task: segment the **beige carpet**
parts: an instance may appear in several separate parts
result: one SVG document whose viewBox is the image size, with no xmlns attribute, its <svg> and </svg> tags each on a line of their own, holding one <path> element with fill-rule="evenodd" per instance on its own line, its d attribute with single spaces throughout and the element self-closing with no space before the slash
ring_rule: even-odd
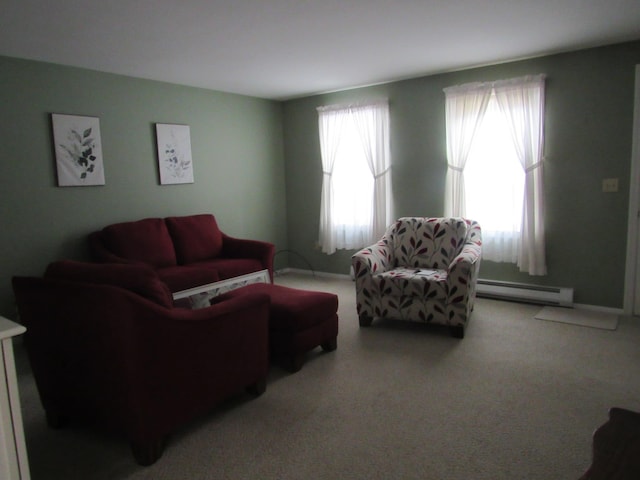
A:
<svg viewBox="0 0 640 480">
<path fill-rule="evenodd" d="M 590 310 L 574 308 L 568 308 L 545 306 L 535 316 L 536 319 L 541 320 L 563 323 L 579 326 L 609 330 L 616 330 L 618 323 L 619 315 Z"/>
<path fill-rule="evenodd" d="M 622 317 L 615 332 L 533 319 L 541 307 L 479 298 L 464 340 L 452 339 L 447 329 L 377 320 L 368 328 L 359 328 L 355 308 L 354 284 L 350 280 L 321 278 L 296 274 L 277 277 L 277 283 L 295 287 L 333 292 L 339 295 L 340 330 L 336 352 L 311 351 L 301 371 L 292 375 L 273 365 L 265 394 L 256 399 L 243 393 L 171 435 L 162 458 L 151 467 L 136 466 L 125 440 L 75 426 L 53 431 L 47 427 L 35 384 L 19 344 L 16 348 L 26 439 L 33 480 L 236 480 L 379 479 L 466 480 L 576 480 L 591 462 L 592 431 L 607 420 L 608 408 L 615 406 L 640 411 L 640 323 L 635 319 Z"/>
</svg>

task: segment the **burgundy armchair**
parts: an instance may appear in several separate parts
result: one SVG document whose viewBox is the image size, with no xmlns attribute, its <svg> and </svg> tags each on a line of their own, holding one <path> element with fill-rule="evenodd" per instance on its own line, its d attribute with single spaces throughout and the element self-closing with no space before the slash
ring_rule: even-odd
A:
<svg viewBox="0 0 640 480">
<path fill-rule="evenodd" d="M 268 368 L 268 295 L 250 294 L 198 310 L 173 307 L 171 292 L 151 268 L 139 265 L 90 264 L 71 261 L 61 261 L 50 264 L 43 278 L 13 277 L 13 286 L 21 320 L 28 329 L 24 341 L 39 393 L 50 427 L 61 427 L 68 419 L 124 435 L 130 442 L 135 459 L 142 465 L 152 464 L 161 456 L 167 435 L 211 409 L 222 400 L 247 390 L 257 396 L 265 391 Z"/>
</svg>

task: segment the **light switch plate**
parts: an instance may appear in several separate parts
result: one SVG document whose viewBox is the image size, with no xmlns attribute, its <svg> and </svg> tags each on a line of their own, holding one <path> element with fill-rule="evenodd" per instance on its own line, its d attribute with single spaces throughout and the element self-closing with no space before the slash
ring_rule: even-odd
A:
<svg viewBox="0 0 640 480">
<path fill-rule="evenodd" d="M 606 178 L 608 179 L 603 179 L 602 187 L 602 191 L 606 193 L 617 192 L 618 190 L 618 178 Z"/>
</svg>

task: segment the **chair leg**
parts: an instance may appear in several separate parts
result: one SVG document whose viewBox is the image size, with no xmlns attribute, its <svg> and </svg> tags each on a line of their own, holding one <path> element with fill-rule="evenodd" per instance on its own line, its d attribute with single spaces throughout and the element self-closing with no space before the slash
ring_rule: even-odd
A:
<svg viewBox="0 0 640 480">
<path fill-rule="evenodd" d="M 366 327 L 371 325 L 374 318 L 363 315 L 360 315 L 359 318 L 359 323 L 360 327 Z"/>
<path fill-rule="evenodd" d="M 137 463 L 142 466 L 149 466 L 155 463 L 162 455 L 164 448 L 164 439 L 160 439 L 149 442 L 131 442 L 131 451 Z"/>
<path fill-rule="evenodd" d="M 464 326 L 457 325 L 455 326 L 450 326 L 450 330 L 451 334 L 454 338 L 463 339 L 464 337 Z"/>
<path fill-rule="evenodd" d="M 246 389 L 248 393 L 256 397 L 257 397 L 263 394 L 266 390 L 266 378 L 262 378 L 257 381 L 253 384 L 247 387 Z"/>
</svg>

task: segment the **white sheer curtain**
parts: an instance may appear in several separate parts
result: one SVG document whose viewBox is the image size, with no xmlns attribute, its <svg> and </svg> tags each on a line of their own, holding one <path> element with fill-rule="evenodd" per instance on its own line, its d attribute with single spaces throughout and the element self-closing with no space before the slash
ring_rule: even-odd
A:
<svg viewBox="0 0 640 480">
<path fill-rule="evenodd" d="M 494 83 L 495 95 L 503 115 L 507 118 L 518 159 L 525 173 L 525 189 L 519 254 L 517 264 L 521 271 L 527 272 L 531 275 L 546 275 L 544 216 L 543 175 L 544 111 L 545 75 L 538 75 Z"/>
<path fill-rule="evenodd" d="M 462 216 L 466 215 L 465 195 L 464 170 L 474 137 L 487 108 L 491 94 L 491 86 L 486 84 L 474 83 L 444 89 L 446 100 L 445 106 L 446 124 L 446 140 L 448 165 L 445 184 L 445 216 Z"/>
<path fill-rule="evenodd" d="M 511 139 L 510 129 L 507 118 L 502 114 L 494 94 L 492 94 L 485 114 L 479 127 L 469 153 L 465 169 L 466 216 L 480 222 L 482 229 L 483 248 L 482 253 L 483 259 L 498 262 L 517 263 L 521 229 L 524 185 L 524 174 Z"/>
<path fill-rule="evenodd" d="M 323 178 L 319 232 L 319 243 L 324 253 L 332 254 L 339 248 L 356 249 L 371 244 L 381 237 L 392 220 L 391 179 L 389 144 L 389 124 L 388 105 L 386 101 L 364 105 L 318 107 L 320 141 L 323 170 Z"/>
<path fill-rule="evenodd" d="M 466 216 L 466 208 L 464 174 L 470 152 L 482 147 L 474 142 L 478 131 L 482 128 L 482 139 L 490 143 L 486 161 L 499 162 L 502 155 L 497 143 L 504 143 L 498 138 L 491 139 L 483 129 L 494 128 L 496 115 L 513 144 L 504 147 L 513 150 L 524 172 L 524 194 L 514 190 L 514 198 L 522 199 L 522 211 L 513 216 L 520 222 L 513 229 L 495 228 L 488 221 L 483 230 L 483 258 L 496 261 L 510 261 L 516 263 L 521 271 L 534 275 L 546 275 L 544 235 L 544 215 L 542 161 L 544 114 L 544 74 L 489 83 L 475 83 L 445 89 L 448 168 L 445 203 L 445 215 Z M 490 101 L 497 103 L 498 109 L 488 109 Z M 493 177 L 493 184 L 504 183 Z M 485 187 L 485 196 L 489 197 L 491 192 Z"/>
<path fill-rule="evenodd" d="M 342 127 L 348 115 L 344 110 L 328 109 L 319 110 L 319 134 L 323 175 L 321 198 L 320 221 L 320 236 L 319 243 L 323 248 L 332 249 L 331 254 L 336 249 L 332 226 L 332 218 L 333 190 L 331 181 L 336 158 L 341 137 Z"/>
<path fill-rule="evenodd" d="M 362 246 L 375 242 L 382 237 L 393 220 L 392 215 L 391 171 L 390 160 L 389 133 L 389 112 L 387 102 L 361 107 L 357 107 L 352 110 L 356 127 L 362 142 L 367 163 L 374 180 L 373 187 L 373 198 L 372 219 L 367 241 Z"/>
</svg>

